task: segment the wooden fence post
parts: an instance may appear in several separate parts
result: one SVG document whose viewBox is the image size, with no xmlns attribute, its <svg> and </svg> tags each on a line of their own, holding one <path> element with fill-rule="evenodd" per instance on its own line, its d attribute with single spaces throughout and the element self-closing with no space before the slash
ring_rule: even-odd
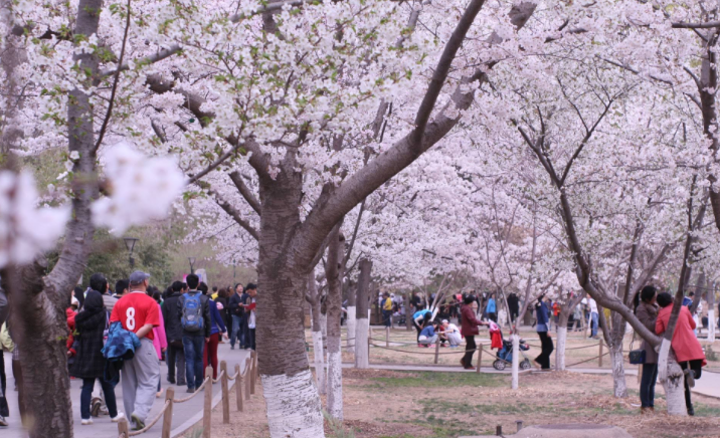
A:
<svg viewBox="0 0 720 438">
<path fill-rule="evenodd" d="M 599 342 L 599 357 L 598 359 L 599 363 L 599 367 L 602 368 L 603 364 L 603 341 L 602 338 Z"/>
<path fill-rule="evenodd" d="M 255 394 L 255 388 L 257 373 L 256 374 L 257 362 L 257 358 L 256 354 L 253 350 L 251 353 L 251 367 L 249 371 L 250 375 L 250 394 L 253 395 Z"/>
<path fill-rule="evenodd" d="M 205 373 L 206 379 L 209 379 L 205 387 L 204 392 L 204 402 L 203 425 L 203 438 L 211 438 L 211 417 L 213 389 L 212 383 L 213 370 L 211 366 L 207 366 Z"/>
<path fill-rule="evenodd" d="M 477 362 L 476 373 L 480 373 L 483 349 L 483 345 L 481 342 L 478 347 L 478 360 Z"/>
<path fill-rule="evenodd" d="M 389 336 L 389 327 L 386 326 L 386 348 L 388 348 L 390 347 Z"/>
<path fill-rule="evenodd" d="M 260 375 L 258 359 L 257 351 L 253 350 L 254 356 L 254 367 L 256 374 L 256 384 L 258 379 L 259 381 Z"/>
<path fill-rule="evenodd" d="M 437 340 L 435 347 L 434 364 L 438 364 L 439 356 L 440 341 L 438 338 L 438 342 Z"/>
<path fill-rule="evenodd" d="M 222 400 L 223 416 L 223 424 L 230 424 L 230 409 L 229 392 L 228 383 L 229 383 L 227 371 L 227 364 L 224 360 L 220 362 L 220 369 L 222 374 L 221 379 Z"/>
<path fill-rule="evenodd" d="M 121 436 L 125 438 L 129 438 L 129 424 L 127 419 L 123 417 L 118 423 L 118 436 Z"/>
<path fill-rule="evenodd" d="M 166 395 L 165 399 L 170 402 L 169 403 L 165 411 L 163 418 L 163 424 L 162 429 L 161 438 L 171 438 L 172 421 L 173 409 L 173 401 L 175 394 L 175 389 L 172 387 L 168 387 L 166 390 Z"/>
<path fill-rule="evenodd" d="M 242 394 L 243 386 L 243 378 L 240 371 L 240 365 L 236 363 L 235 367 L 236 375 L 236 381 L 235 386 L 236 396 L 237 410 L 242 413 L 244 409 L 243 402 L 243 392 Z"/>
<path fill-rule="evenodd" d="M 245 385 L 245 399 L 249 401 L 251 394 L 250 387 L 251 359 L 247 357 L 245 364 L 245 379 L 244 377 Z"/>
</svg>

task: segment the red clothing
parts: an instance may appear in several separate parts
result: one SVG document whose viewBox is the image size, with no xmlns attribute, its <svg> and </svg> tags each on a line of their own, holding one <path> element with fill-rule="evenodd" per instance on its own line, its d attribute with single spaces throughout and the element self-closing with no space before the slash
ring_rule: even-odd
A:
<svg viewBox="0 0 720 438">
<path fill-rule="evenodd" d="M 144 292 L 132 292 L 123 296 L 114 306 L 110 320 L 111 323 L 116 322 L 121 322 L 124 329 L 136 333 L 146 324 L 152 324 L 154 328 L 160 326 L 159 307 L 156 301 L 150 297 Z M 154 334 L 152 330 L 146 335 L 147 339 L 154 340 Z"/>
<path fill-rule="evenodd" d="M 69 334 L 66 345 L 68 350 L 71 354 L 71 356 L 75 356 L 76 352 L 72 347 L 74 342 L 75 322 L 75 317 L 77 313 L 70 306 L 66 311 L 67 324 L 69 329 Z"/>
<path fill-rule="evenodd" d="M 477 320 L 475 316 L 475 312 L 473 311 L 472 307 L 468 305 L 464 305 L 461 309 L 461 317 L 462 321 L 461 328 L 461 333 L 464 337 L 478 335 L 479 331 L 478 326 L 481 325 L 481 321 Z"/>
<path fill-rule="evenodd" d="M 210 364 L 213 369 L 213 379 L 217 379 L 218 367 L 218 346 L 220 338 L 220 333 L 215 333 L 211 335 L 209 342 L 205 342 L 204 357 L 204 362 L 203 369 L 206 369 L 208 366 L 208 356 L 210 356 Z"/>
<path fill-rule="evenodd" d="M 692 360 L 703 360 L 703 366 L 706 365 L 704 352 L 693 331 L 696 325 L 687 307 L 682 305 L 671 343 L 671 345 L 679 363 Z M 655 333 L 660 334 L 665 332 L 668 325 L 673 306 L 669 305 L 659 311 L 655 327 Z"/>
</svg>

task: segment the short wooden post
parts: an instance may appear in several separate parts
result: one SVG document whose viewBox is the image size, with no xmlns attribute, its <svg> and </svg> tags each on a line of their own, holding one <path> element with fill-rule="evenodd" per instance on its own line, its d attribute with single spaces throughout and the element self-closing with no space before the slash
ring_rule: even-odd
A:
<svg viewBox="0 0 720 438">
<path fill-rule="evenodd" d="M 256 384 L 260 377 L 260 375 L 258 359 L 257 351 L 253 350 L 254 356 L 254 368 L 256 376 Z"/>
<path fill-rule="evenodd" d="M 251 367 L 249 371 L 250 375 L 250 394 L 253 395 L 255 394 L 255 388 L 257 375 L 256 371 L 257 365 L 257 357 L 255 352 L 253 351 L 251 354 Z"/>
<path fill-rule="evenodd" d="M 250 386 L 251 361 L 251 359 L 247 357 L 245 364 L 245 375 L 244 379 L 245 383 L 245 400 L 249 400 L 251 395 Z"/>
<path fill-rule="evenodd" d="M 437 341 L 435 347 L 434 364 L 438 364 L 439 356 L 440 341 L 438 339 L 438 343 Z"/>
<path fill-rule="evenodd" d="M 211 366 L 207 366 L 205 373 L 206 379 L 209 379 L 204 389 L 204 401 L 203 424 L 203 438 L 211 438 L 211 421 L 212 401 L 213 391 L 212 380 L 213 370 Z"/>
<path fill-rule="evenodd" d="M 161 438 L 171 438 L 172 423 L 173 407 L 173 401 L 175 394 L 175 389 L 172 387 L 168 387 L 166 390 L 166 394 L 165 398 L 166 402 L 169 402 L 167 407 L 163 416 L 163 424 L 162 429 Z"/>
<path fill-rule="evenodd" d="M 236 377 L 236 381 L 235 386 L 236 396 L 237 410 L 242 413 L 244 409 L 243 402 L 243 378 L 240 371 L 241 371 L 239 363 L 235 365 Z"/>
<path fill-rule="evenodd" d="M 226 361 L 220 361 L 221 381 L 222 398 L 223 418 L 223 424 L 230 424 L 230 412 L 229 389 L 228 385 L 229 381 L 227 371 L 227 365 Z"/>
<path fill-rule="evenodd" d="M 476 373 L 480 373 L 483 349 L 483 345 L 481 342 L 478 346 L 478 358 L 477 362 Z"/>
<path fill-rule="evenodd" d="M 386 327 L 386 347 L 388 348 L 390 347 L 389 336 L 389 327 Z"/>
<path fill-rule="evenodd" d="M 599 342 L 599 354 L 598 363 L 600 368 L 602 368 L 603 364 L 603 342 L 602 338 Z"/>
<path fill-rule="evenodd" d="M 120 437 L 129 438 L 129 424 L 127 419 L 123 417 L 118 423 L 118 436 Z"/>
</svg>

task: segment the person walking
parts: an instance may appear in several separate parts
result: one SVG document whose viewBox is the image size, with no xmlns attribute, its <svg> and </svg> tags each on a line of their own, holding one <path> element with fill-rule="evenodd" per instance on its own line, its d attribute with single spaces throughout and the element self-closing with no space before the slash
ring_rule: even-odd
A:
<svg viewBox="0 0 720 438">
<path fill-rule="evenodd" d="M 110 319 L 110 323 L 120 322 L 123 329 L 135 333 L 140 340 L 141 346 L 136 350 L 133 359 L 124 361 L 122 371 L 122 384 L 123 400 L 126 412 L 131 413 L 130 418 L 135 430 L 143 429 L 149 413 L 156 397 L 157 383 L 160 377 L 160 364 L 153 343 L 154 336 L 153 328 L 160 325 L 160 314 L 157 302 L 146 294 L 150 275 L 141 271 L 134 271 L 129 278 L 129 292 L 116 303 Z"/>
<path fill-rule="evenodd" d="M 94 274 L 90 279 L 90 290 L 85 298 L 83 308 L 75 317 L 75 326 L 77 333 L 76 354 L 69 371 L 71 376 L 82 380 L 83 384 L 80 399 L 81 425 L 93 425 L 90 409 L 92 394 L 96 380 L 98 380 L 103 391 L 106 405 L 112 422 L 117 422 L 126 417 L 122 412 L 118 412 L 114 386 L 111 382 L 105 380 L 104 375 L 106 360 L 102 353 L 104 333 L 108 325 L 108 314 L 104 302 L 103 294 L 107 292 L 107 280 L 100 274 Z"/>
<path fill-rule="evenodd" d="M 507 303 L 509 310 L 511 322 L 515 324 L 517 319 L 519 315 L 519 299 L 517 295 L 513 292 L 507 296 Z"/>
<path fill-rule="evenodd" d="M 592 298 L 588 296 L 588 304 L 590 312 L 591 332 L 591 339 L 598 339 L 597 334 L 598 333 L 599 315 L 596 301 Z"/>
<path fill-rule="evenodd" d="M 392 315 L 393 305 L 392 301 L 388 292 L 384 292 L 383 297 L 382 311 L 383 323 L 385 327 L 392 327 Z"/>
<path fill-rule="evenodd" d="M 658 355 L 652 345 L 643 339 L 641 347 L 645 354 L 645 359 L 642 366 L 642 374 L 640 386 L 641 410 L 643 414 L 654 410 L 655 389 L 658 372 L 658 364 L 657 366 Z M 656 304 L 657 292 L 655 287 L 651 286 L 645 286 L 639 294 L 636 294 L 635 313 L 639 321 L 646 327 L 653 332 L 655 331 L 656 322 L 658 314 L 658 305 Z"/>
<path fill-rule="evenodd" d="M 685 374 L 684 385 L 686 406 L 688 415 L 694 416 L 694 408 L 692 404 L 690 388 L 694 386 L 694 380 L 699 379 L 702 373 L 702 367 L 707 364 L 704 352 L 693 331 L 696 327 L 695 323 L 690 312 L 686 306 L 681 306 L 671 343 L 672 348 L 679 364 Z M 660 307 L 654 331 L 661 336 L 667 329 L 672 311 L 673 297 L 668 293 L 662 293 L 657 295 L 657 303 Z"/>
<path fill-rule="evenodd" d="M 227 331 L 220 312 L 215 301 L 211 298 L 208 303 L 209 305 L 211 324 L 211 333 L 209 341 L 205 343 L 205 348 L 203 356 L 203 369 L 207 368 L 209 363 L 212 367 L 213 371 L 213 379 L 217 379 L 218 365 L 218 345 L 221 338 Z M 202 294 L 207 296 L 208 292 L 208 288 L 205 283 L 201 283 L 199 289 L 202 293 Z"/>
<path fill-rule="evenodd" d="M 248 348 L 254 351 L 256 348 L 256 310 L 257 286 L 250 282 L 245 289 L 248 296 L 245 309 L 246 309 L 247 331 L 247 348 Z"/>
<path fill-rule="evenodd" d="M 476 319 L 476 311 L 472 305 L 475 301 L 475 297 L 468 295 L 464 297 L 464 304 L 461 309 L 461 333 L 466 339 L 466 353 L 460 361 L 461 365 L 467 370 L 473 370 L 475 369 L 472 364 L 472 358 L 477 347 L 474 336 L 479 334 L 478 326 L 484 325 L 488 325 L 488 323 Z"/>
<path fill-rule="evenodd" d="M 536 316 L 537 320 L 536 329 L 541 342 L 541 353 L 535 360 L 541 367 L 542 370 L 550 370 L 550 355 L 554 349 L 554 345 L 549 333 L 549 308 L 543 300 L 544 296 L 542 294 L 538 299 L 536 307 Z"/>
<path fill-rule="evenodd" d="M 229 310 L 231 314 L 232 323 L 230 339 L 231 349 L 232 351 L 235 347 L 236 340 L 239 340 L 240 348 L 244 348 L 244 333 L 241 331 L 244 324 L 245 313 L 244 309 L 244 305 L 242 301 L 244 289 L 241 283 L 235 284 L 235 293 L 229 298 L 228 303 Z"/>
<path fill-rule="evenodd" d="M 487 317 L 494 322 L 497 322 L 497 307 L 494 293 L 493 293 L 489 295 L 489 297 L 485 310 Z"/>
<path fill-rule="evenodd" d="M 216 306 L 220 313 L 224 324 L 228 330 L 228 333 L 232 329 L 232 322 L 230 313 L 228 312 L 229 306 L 228 289 L 224 288 L 220 288 L 217 299 L 214 299 L 217 305 Z M 222 338 L 219 343 L 223 343 Z"/>
<path fill-rule="evenodd" d="M 205 296 L 198 290 L 199 278 L 196 274 L 191 274 L 185 279 L 190 290 L 181 296 L 178 301 L 178 310 L 183 333 L 182 338 L 186 363 L 186 369 L 187 393 L 194 393 L 202 384 L 204 379 L 203 372 L 204 346 L 210 340 L 211 330 L 211 321 L 209 305 L 209 297 Z"/>
<path fill-rule="evenodd" d="M 171 287 L 172 292 L 167 297 L 161 307 L 167 341 L 167 348 L 166 363 L 168 368 L 167 381 L 172 384 L 176 384 L 182 386 L 186 386 L 186 372 L 185 357 L 182 336 L 182 327 L 180 323 L 180 313 L 178 307 L 178 301 L 185 287 L 185 283 L 176 280 Z"/>
</svg>

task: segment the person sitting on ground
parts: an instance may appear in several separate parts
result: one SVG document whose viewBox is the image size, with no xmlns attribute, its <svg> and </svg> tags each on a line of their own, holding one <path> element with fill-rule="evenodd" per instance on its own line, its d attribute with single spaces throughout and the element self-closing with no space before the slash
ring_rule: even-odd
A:
<svg viewBox="0 0 720 438">
<path fill-rule="evenodd" d="M 672 348 L 678 362 L 685 374 L 684 381 L 686 406 L 688 415 L 694 416 L 694 410 L 691 399 L 690 388 L 694 386 L 694 380 L 700 378 L 702 373 L 702 366 L 707 365 L 702 347 L 693 332 L 696 326 L 691 314 L 686 306 L 681 306 L 671 343 Z M 674 298 L 668 293 L 662 293 L 657 295 L 657 303 L 661 308 L 658 314 L 654 331 L 661 336 L 667 329 L 672 311 Z"/>
<path fill-rule="evenodd" d="M 445 337 L 449 342 L 451 348 L 455 348 L 459 346 L 462 340 L 460 333 L 460 331 L 456 325 L 451 323 L 446 319 L 442 320 L 441 335 Z"/>
<path fill-rule="evenodd" d="M 433 321 L 425 326 L 422 331 L 418 339 L 419 344 L 420 344 L 427 348 L 434 344 L 438 341 L 438 334 L 435 332 L 438 327 L 438 321 Z"/>
</svg>

